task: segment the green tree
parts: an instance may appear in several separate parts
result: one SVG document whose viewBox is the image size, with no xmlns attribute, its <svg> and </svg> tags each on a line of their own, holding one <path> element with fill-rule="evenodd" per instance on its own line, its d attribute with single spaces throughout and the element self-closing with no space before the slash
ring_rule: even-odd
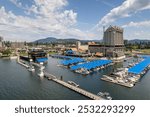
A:
<svg viewBox="0 0 150 117">
<path fill-rule="evenodd" d="M 2 52 L 3 55 L 7 55 L 7 56 L 11 54 L 12 53 L 10 49 L 7 49 L 3 51 Z"/>
</svg>

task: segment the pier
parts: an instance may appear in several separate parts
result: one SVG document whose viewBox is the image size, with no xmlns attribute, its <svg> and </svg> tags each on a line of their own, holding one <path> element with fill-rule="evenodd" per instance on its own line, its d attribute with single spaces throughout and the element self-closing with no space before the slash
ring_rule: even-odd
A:
<svg viewBox="0 0 150 117">
<path fill-rule="evenodd" d="M 97 95 L 92 93 L 80 88 L 67 83 L 67 82 L 60 80 L 57 78 L 55 78 L 57 77 L 53 75 L 46 72 L 44 72 L 44 76 L 49 80 L 53 81 L 65 87 L 74 91 L 87 97 L 94 100 L 105 100 L 105 99 L 99 96 L 97 96 Z"/>
<path fill-rule="evenodd" d="M 27 68 L 29 68 L 29 66 L 28 65 L 23 63 L 24 62 L 18 61 L 17 61 L 19 64 Z"/>
<path fill-rule="evenodd" d="M 25 64 L 25 61 L 21 60 L 20 61 L 20 57 L 17 57 L 17 62 L 21 65 L 27 68 L 29 68 L 29 65 Z"/>
</svg>

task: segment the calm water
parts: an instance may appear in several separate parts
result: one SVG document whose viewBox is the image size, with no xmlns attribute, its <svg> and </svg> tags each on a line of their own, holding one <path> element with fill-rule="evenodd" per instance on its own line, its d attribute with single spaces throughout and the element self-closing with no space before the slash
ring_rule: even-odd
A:
<svg viewBox="0 0 150 117">
<path fill-rule="evenodd" d="M 22 66 L 18 64 L 17 64 L 15 60 L 8 60 L 0 59 L 0 99 L 29 99 L 34 100 L 32 99 L 53 100 L 84 100 L 89 99 L 79 94 L 60 85 L 46 79 L 40 79 L 37 75 L 37 71 L 34 73 L 27 71 L 27 69 Z M 59 77 L 62 75 L 64 80 L 66 81 L 70 80 L 75 81 L 78 85 L 79 83 L 80 87 L 89 91 L 96 94 L 101 91 L 103 92 L 105 91 L 109 92 L 113 99 L 122 100 L 128 100 L 126 99 L 135 100 L 141 100 L 150 99 L 150 71 L 141 79 L 139 83 L 137 83 L 135 87 L 131 88 L 128 88 L 114 84 L 100 80 L 103 74 L 108 74 L 112 71 L 114 67 L 109 67 L 103 70 L 94 73 L 87 76 L 85 76 L 72 72 L 68 69 L 56 66 L 60 60 L 61 59 L 49 58 L 48 64 L 46 66 L 46 71 L 55 75 Z M 119 66 L 123 66 L 120 64 L 116 65 Z"/>
</svg>

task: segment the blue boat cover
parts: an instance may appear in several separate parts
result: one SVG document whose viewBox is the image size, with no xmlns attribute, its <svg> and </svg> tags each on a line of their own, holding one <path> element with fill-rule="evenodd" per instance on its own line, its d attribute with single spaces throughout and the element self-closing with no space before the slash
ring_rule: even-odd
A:
<svg viewBox="0 0 150 117">
<path fill-rule="evenodd" d="M 69 60 L 64 60 L 60 62 L 61 64 L 66 65 L 75 64 L 80 62 L 84 62 L 85 60 L 81 58 L 74 58 L 76 57 L 73 58 Z"/>
<path fill-rule="evenodd" d="M 44 62 L 48 60 L 48 58 L 37 58 L 36 61 L 39 62 Z"/>
<path fill-rule="evenodd" d="M 72 70 L 76 70 L 82 68 L 89 70 L 93 69 L 97 67 L 99 67 L 105 65 L 106 65 L 112 62 L 111 60 L 95 60 L 88 62 L 80 64 L 78 64 L 73 66 L 72 65 L 70 69 Z"/>
<path fill-rule="evenodd" d="M 144 69 L 150 65 L 150 57 L 146 57 L 145 59 L 134 66 L 130 68 L 129 68 L 128 72 L 131 73 L 136 74 L 140 74 Z"/>
</svg>

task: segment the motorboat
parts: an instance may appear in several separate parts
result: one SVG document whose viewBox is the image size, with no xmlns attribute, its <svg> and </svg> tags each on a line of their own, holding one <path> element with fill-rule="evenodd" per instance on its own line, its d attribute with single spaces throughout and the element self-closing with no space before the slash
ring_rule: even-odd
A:
<svg viewBox="0 0 150 117">
<path fill-rule="evenodd" d="M 72 81 L 68 81 L 68 84 L 78 87 L 79 87 L 79 85 Z"/>
<path fill-rule="evenodd" d="M 112 100 L 112 98 L 108 92 L 100 92 L 96 95 L 103 97 L 101 98 L 104 98 L 108 100 Z"/>
<path fill-rule="evenodd" d="M 35 70 L 34 66 L 32 66 L 28 68 L 28 71 L 34 72 Z"/>
</svg>

